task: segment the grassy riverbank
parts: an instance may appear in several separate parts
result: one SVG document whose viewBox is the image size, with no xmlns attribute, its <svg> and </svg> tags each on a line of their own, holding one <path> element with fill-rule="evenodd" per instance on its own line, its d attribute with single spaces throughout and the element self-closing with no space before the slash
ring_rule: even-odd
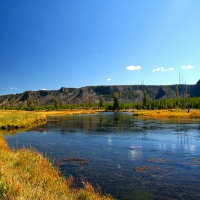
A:
<svg viewBox="0 0 200 200">
<path fill-rule="evenodd" d="M 19 199 L 58 200 L 56 199 L 85 200 L 109 200 L 113 198 L 104 196 L 94 190 L 94 188 L 87 182 L 83 181 L 83 188 L 78 188 L 74 187 L 73 179 L 72 177 L 67 180 L 61 176 L 58 170 L 54 168 L 47 158 L 33 149 L 25 149 L 13 150 L 9 149 L 6 142 L 0 134 L 0 199 L 7 199 L 12 200 Z M 30 127 L 35 124 L 44 122 L 46 120 L 46 116 L 59 115 L 88 114 L 92 114 L 100 110 L 64 110 L 62 111 L 0 111 L 0 127 L 6 130 Z M 132 116 L 147 118 L 155 118 L 159 119 L 176 118 L 181 119 L 200 118 L 200 110 L 191 110 L 188 114 L 188 110 L 174 109 L 172 110 L 148 110 L 134 111 Z"/>
<path fill-rule="evenodd" d="M 83 188 L 78 189 L 74 187 L 73 179 L 72 177 L 68 180 L 61 176 L 58 170 L 54 168 L 47 158 L 44 157 L 34 149 L 27 149 L 13 150 L 9 149 L 6 142 L 0 134 L 0 199 L 7 199 L 11 200 L 18 199 L 30 199 L 47 200 L 67 199 L 74 200 L 72 199 L 89 200 L 109 200 L 113 198 L 105 196 L 94 191 L 93 187 L 87 182 L 83 181 Z M 0 126 L 3 132 L 13 130 L 13 129 L 28 128 L 36 124 L 43 123 L 46 119 L 46 115 L 60 115 L 83 114 L 89 114 L 97 112 L 95 111 L 88 111 L 71 110 L 67 111 L 48 111 L 50 112 L 42 111 L 0 111 Z"/>
<path fill-rule="evenodd" d="M 35 112 L 21 111 L 0 111 L 0 128 L 2 129 L 6 129 L 10 130 L 14 129 L 27 128 L 33 125 L 41 123 L 46 121 L 46 115 Z"/>
<path fill-rule="evenodd" d="M 28 128 L 34 125 L 45 122 L 46 120 L 46 116 L 51 115 L 69 115 L 88 114 L 93 114 L 97 112 L 101 112 L 104 110 L 75 110 L 47 111 L 20 111 L 12 110 L 8 111 L 6 110 L 1 110 L 0 113 L 0 129 L 6 130 L 10 130 L 24 128 Z"/>
<path fill-rule="evenodd" d="M 113 198 L 107 197 L 94 191 L 93 187 L 88 183 L 83 181 L 83 189 L 71 188 L 73 184 L 73 177 L 67 180 L 59 174 L 59 171 L 53 167 L 51 163 L 39 153 L 33 149 L 10 150 L 7 146 L 6 142 L 2 136 L 0 136 L 0 174 L 1 172 L 0 181 L 0 199 L 19 200 L 25 199 L 50 200 L 69 200 L 67 199 L 74 200 L 74 199 L 81 200 L 109 200 Z"/>
<path fill-rule="evenodd" d="M 147 118 L 164 119 L 176 118 L 179 119 L 186 119 L 199 118 L 200 120 L 200 110 L 190 110 L 189 113 L 187 109 L 171 109 L 169 110 L 138 110 L 133 112 L 133 116 L 138 117 Z"/>
</svg>

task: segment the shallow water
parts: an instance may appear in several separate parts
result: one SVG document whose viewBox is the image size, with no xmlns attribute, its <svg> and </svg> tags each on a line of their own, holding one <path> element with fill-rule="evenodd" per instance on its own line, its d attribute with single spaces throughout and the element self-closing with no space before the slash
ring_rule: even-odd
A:
<svg viewBox="0 0 200 200">
<path fill-rule="evenodd" d="M 119 199 L 200 199 L 200 126 L 198 121 L 162 121 L 150 119 L 146 120 L 134 118 L 131 113 L 100 113 L 92 115 L 82 115 L 49 117 L 47 123 L 32 130 L 23 132 L 13 135 L 4 135 L 9 145 L 14 148 L 19 148 L 23 146 L 28 147 L 32 146 L 52 159 L 59 167 L 63 174 L 67 177 L 71 174 L 75 177 L 77 184 L 81 183 L 80 178 L 83 178 L 91 183 L 96 188 L 100 187 L 103 193 L 107 193 Z"/>
</svg>

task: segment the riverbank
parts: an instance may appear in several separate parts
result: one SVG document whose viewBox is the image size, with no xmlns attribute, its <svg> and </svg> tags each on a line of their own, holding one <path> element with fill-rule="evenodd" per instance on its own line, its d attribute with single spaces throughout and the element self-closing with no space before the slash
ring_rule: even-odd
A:
<svg viewBox="0 0 200 200">
<path fill-rule="evenodd" d="M 102 112 L 105 110 L 68 110 L 48 111 L 27 111 L 7 110 L 1 110 L 0 113 L 0 129 L 5 130 L 10 130 L 23 129 L 31 127 L 31 126 L 39 124 L 45 122 L 47 116 L 60 115 L 69 115 L 88 114 L 93 114 L 97 112 Z"/>
<path fill-rule="evenodd" d="M 67 180 L 61 176 L 58 170 L 50 163 L 48 159 L 34 149 L 27 149 L 11 150 L 8 146 L 2 135 L 0 135 L 0 170 L 1 175 L 0 180 L 0 199 L 7 199 L 11 200 L 18 199 L 38 199 L 43 200 L 72 199 L 70 200 L 76 199 L 107 200 L 111 200 L 112 198 L 108 196 L 104 196 L 94 190 L 94 189 L 90 184 L 85 181 L 82 182 L 84 188 L 76 188 L 72 176 Z M 37 111 L 39 112 L 31 111 L 0 111 L 0 125 L 2 132 L 9 131 L 9 133 L 13 129 L 18 130 L 21 128 L 28 128 L 36 124 L 42 123 L 46 121 L 46 116 L 51 115 L 61 115 L 84 114 L 92 114 L 97 111 L 81 111 L 75 110 L 73 111 Z"/>
<path fill-rule="evenodd" d="M 101 194 L 95 191 L 91 185 L 85 181 L 83 181 L 83 188 L 75 188 L 72 176 L 67 180 L 61 176 L 58 170 L 53 167 L 49 160 L 35 150 L 33 149 L 27 149 L 13 150 L 9 149 L 4 138 L 0 135 L 0 167 L 1 171 L 0 184 L 0 199 L 8 199 L 10 200 L 21 199 L 60 200 L 60 199 L 67 200 L 81 199 L 100 200 L 111 200 L 112 198 Z"/>
<path fill-rule="evenodd" d="M 22 129 L 22 128 L 24 129 L 36 124 L 38 124 L 46 121 L 46 115 L 37 112 L 25 111 L 17 111 L 15 110 L 7 111 L 2 110 L 4 111 L 0 111 L 0 127 L 3 131 L 4 130 Z"/>
<path fill-rule="evenodd" d="M 108 200 L 113 198 L 104 196 L 95 191 L 93 187 L 87 182 L 83 181 L 83 189 L 76 188 L 72 177 L 68 180 L 61 176 L 58 170 L 54 168 L 47 158 L 33 149 L 27 149 L 13 150 L 9 149 L 4 138 L 0 135 L 0 167 L 1 171 L 0 184 L 0 199 L 51 199 L 85 199 L 96 200 L 101 199 Z M 61 115 L 93 114 L 100 110 L 64 110 L 62 111 L 0 111 L 0 116 L 3 116 L 4 122 L 9 123 L 9 127 L 15 126 L 19 121 L 23 124 L 27 121 L 33 121 L 30 123 L 24 124 L 24 127 L 30 127 L 35 123 L 39 123 L 41 122 L 34 119 L 40 119 L 46 120 L 46 116 Z M 190 110 L 189 114 L 187 110 L 183 110 L 173 109 L 171 110 L 151 110 L 133 111 L 133 116 L 147 118 L 155 118 L 159 119 L 164 118 L 176 118 L 181 119 L 200 118 L 200 110 Z M 36 117 L 29 117 L 32 115 Z M 42 124 L 45 121 L 41 121 Z"/>
<path fill-rule="evenodd" d="M 188 109 L 172 109 L 168 110 L 141 110 L 133 111 L 133 116 L 136 117 L 148 118 L 163 119 L 177 118 L 178 119 L 194 119 L 194 118 L 198 119 L 199 118 L 200 120 L 200 110 L 189 110 L 188 112 Z"/>
</svg>

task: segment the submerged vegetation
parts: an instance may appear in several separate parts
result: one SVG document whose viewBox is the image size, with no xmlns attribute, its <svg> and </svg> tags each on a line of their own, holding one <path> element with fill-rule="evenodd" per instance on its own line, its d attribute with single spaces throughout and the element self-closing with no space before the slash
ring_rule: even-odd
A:
<svg viewBox="0 0 200 200">
<path fill-rule="evenodd" d="M 30 149 L 10 150 L 7 146 L 6 142 L 2 136 L 0 136 L 0 174 L 1 172 L 0 181 L 0 198 L 12 200 L 17 199 L 42 199 L 46 200 L 69 199 L 73 200 L 74 199 L 81 200 L 85 199 L 96 200 L 109 200 L 113 198 L 105 196 L 95 191 L 93 187 L 86 181 L 82 180 L 83 188 L 78 188 L 74 187 L 73 178 L 71 177 L 67 180 L 60 174 L 58 170 L 54 168 L 50 162 L 34 149 Z"/>
</svg>

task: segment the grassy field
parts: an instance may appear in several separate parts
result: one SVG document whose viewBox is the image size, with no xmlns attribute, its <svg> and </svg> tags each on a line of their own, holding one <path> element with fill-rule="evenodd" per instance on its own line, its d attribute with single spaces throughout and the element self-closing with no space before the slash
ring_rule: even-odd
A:
<svg viewBox="0 0 200 200">
<path fill-rule="evenodd" d="M 161 119 L 176 118 L 181 120 L 182 119 L 186 119 L 199 118 L 200 120 L 200 110 L 191 110 L 190 109 L 189 114 L 187 109 L 172 109 L 168 110 L 142 110 L 134 111 L 133 114 L 134 117 L 150 118 Z"/>
</svg>

